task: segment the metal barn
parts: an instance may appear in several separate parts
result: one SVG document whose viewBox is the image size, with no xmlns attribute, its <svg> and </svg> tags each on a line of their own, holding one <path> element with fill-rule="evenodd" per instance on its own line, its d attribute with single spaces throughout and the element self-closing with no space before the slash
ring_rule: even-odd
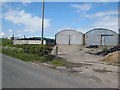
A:
<svg viewBox="0 0 120 90">
<path fill-rule="evenodd" d="M 59 32 L 55 35 L 56 40 L 56 44 L 60 45 L 59 44 L 73 45 L 78 45 L 83 43 L 83 33 L 73 30 L 66 29 L 68 30 L 63 30 Z"/>
<path fill-rule="evenodd" d="M 86 45 L 117 45 L 118 41 L 118 34 L 115 32 L 111 30 L 102 28 L 98 28 L 91 30 L 85 33 L 87 34 L 83 35 L 84 36 L 85 44 Z"/>
</svg>

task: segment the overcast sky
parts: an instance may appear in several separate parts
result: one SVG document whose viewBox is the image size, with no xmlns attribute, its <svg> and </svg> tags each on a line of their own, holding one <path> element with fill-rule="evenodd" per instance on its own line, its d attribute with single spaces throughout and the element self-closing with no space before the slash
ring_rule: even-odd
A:
<svg viewBox="0 0 120 90">
<path fill-rule="evenodd" d="M 55 34 L 59 31 L 63 30 L 64 29 L 70 29 L 77 30 L 84 33 L 92 29 L 97 28 L 105 28 L 113 30 L 116 32 L 118 32 L 118 3 L 116 2 L 46 2 L 45 5 L 45 25 L 44 36 L 46 37 L 50 37 L 54 38 Z M 2 28 L 0 25 L 0 29 L 3 30 L 0 32 L 0 36 L 9 37 L 13 34 L 15 34 L 16 37 L 22 37 L 25 35 L 27 36 L 25 37 L 41 36 L 41 24 L 42 8 L 42 3 L 40 2 L 5 2 L 1 4 L 2 8 L 2 15 L 0 15 L 0 19 L 2 19 Z"/>
</svg>

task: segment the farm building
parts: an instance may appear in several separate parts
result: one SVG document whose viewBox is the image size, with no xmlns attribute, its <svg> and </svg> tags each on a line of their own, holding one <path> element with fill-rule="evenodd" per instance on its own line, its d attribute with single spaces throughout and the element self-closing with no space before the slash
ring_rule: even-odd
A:
<svg viewBox="0 0 120 90">
<path fill-rule="evenodd" d="M 15 39 L 13 40 L 13 44 L 16 44 L 14 45 L 19 44 L 41 44 L 41 38 L 39 37 L 34 37 L 32 38 L 27 38 Z M 46 45 L 54 45 L 55 44 L 55 40 L 53 39 L 48 38 L 44 38 L 43 40 L 43 44 Z"/>
<path fill-rule="evenodd" d="M 59 32 L 55 35 L 56 40 L 56 44 L 60 45 L 59 44 L 73 45 L 79 45 L 83 43 L 83 33 L 73 30 L 67 29 L 68 30 L 63 30 Z"/>
<path fill-rule="evenodd" d="M 117 45 L 118 41 L 118 34 L 115 32 L 111 30 L 102 28 L 97 28 L 92 30 L 91 30 L 85 33 L 85 35 L 83 35 L 84 44 L 87 45 Z"/>
</svg>

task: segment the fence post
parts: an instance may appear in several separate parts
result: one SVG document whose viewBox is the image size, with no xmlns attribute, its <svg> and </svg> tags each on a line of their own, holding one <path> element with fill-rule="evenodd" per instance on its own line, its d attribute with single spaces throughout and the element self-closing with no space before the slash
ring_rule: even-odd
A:
<svg viewBox="0 0 120 90">
<path fill-rule="evenodd" d="M 56 46 L 56 51 L 55 56 L 57 59 L 58 55 L 58 46 Z"/>
</svg>

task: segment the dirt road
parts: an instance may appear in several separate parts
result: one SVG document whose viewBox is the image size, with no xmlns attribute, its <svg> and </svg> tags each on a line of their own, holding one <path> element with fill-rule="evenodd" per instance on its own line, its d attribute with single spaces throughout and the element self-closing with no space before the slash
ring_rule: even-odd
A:
<svg viewBox="0 0 120 90">
<path fill-rule="evenodd" d="M 84 46 L 76 45 L 58 45 L 58 56 L 64 58 L 68 61 L 75 63 L 79 63 L 80 65 L 76 67 L 72 67 L 72 69 L 78 72 L 77 75 L 78 76 L 80 76 L 80 79 L 82 75 L 84 77 L 82 78 L 87 78 L 92 80 L 94 83 L 101 82 L 102 82 L 110 86 L 111 87 L 118 87 L 118 67 L 116 66 L 111 65 L 107 65 L 106 63 L 102 61 L 103 57 L 102 56 L 98 56 L 91 54 L 87 53 L 90 52 L 95 52 L 99 50 L 97 49 L 93 49 L 95 50 L 86 48 Z M 55 51 L 55 46 L 54 49 Z"/>
</svg>

